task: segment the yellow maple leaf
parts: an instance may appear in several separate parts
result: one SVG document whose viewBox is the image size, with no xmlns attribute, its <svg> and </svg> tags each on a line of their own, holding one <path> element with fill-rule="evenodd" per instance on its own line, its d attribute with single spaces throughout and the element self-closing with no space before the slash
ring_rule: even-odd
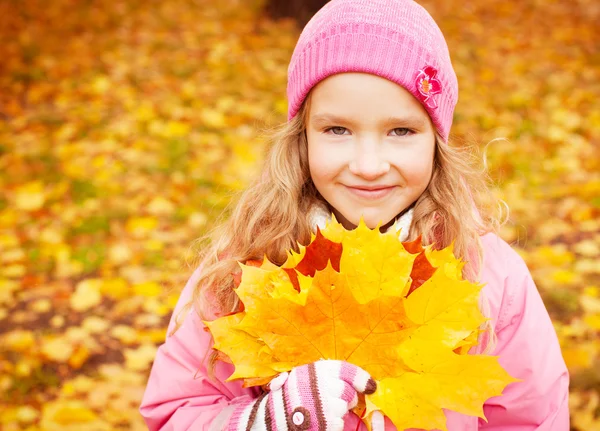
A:
<svg viewBox="0 0 600 431">
<path fill-rule="evenodd" d="M 290 253 L 288 261 L 280 268 L 264 259 L 262 264 L 242 265 L 241 282 L 236 291 L 244 307 L 244 311 L 206 323 L 215 339 L 215 346 L 236 368 L 230 379 L 244 379 L 246 385 L 262 384 L 280 372 L 321 359 L 339 359 L 361 366 L 378 381 L 378 391 L 366 397 L 366 418 L 379 409 L 400 428 L 446 429 L 443 408 L 483 417 L 482 404 L 490 397 L 501 394 L 503 387 L 514 380 L 499 365 L 496 357 L 464 354 L 476 343 L 481 324 L 486 320 L 477 307 L 482 286 L 462 279 L 460 273 L 463 263 L 456 259 L 449 248 L 437 251 L 422 248 L 419 242 L 410 243 L 407 250 L 395 235 L 368 229 L 362 222 L 354 231 L 347 231 L 333 221 L 298 253 Z M 409 293 L 413 269 L 421 277 L 426 273 L 429 278 Z M 422 258 L 416 270 L 416 256 L 431 257 L 431 272 L 424 271 Z"/>
<path fill-rule="evenodd" d="M 236 365 L 234 373 L 230 376 L 228 380 L 253 377 L 258 378 L 267 377 L 271 377 L 279 373 L 272 366 L 264 365 L 273 362 L 269 349 L 255 337 L 237 328 L 244 316 L 244 312 L 226 316 L 212 322 L 205 322 L 210 330 L 215 341 L 214 348 L 223 352 L 227 351 L 229 360 Z"/>
<path fill-rule="evenodd" d="M 365 303 L 381 295 L 397 295 L 404 296 L 410 286 L 409 280 L 411 271 L 416 255 L 409 253 L 393 233 L 381 234 L 378 229 L 371 230 L 361 221 L 360 225 L 352 231 L 348 231 L 335 222 L 329 223 L 323 233 L 326 238 L 343 244 L 344 251 L 341 256 L 340 271 L 353 281 L 350 286 L 356 299 L 361 303 Z"/>
<path fill-rule="evenodd" d="M 383 343 L 393 346 L 410 335 L 409 323 L 402 309 L 403 298 L 382 296 L 366 304 L 357 302 L 348 285 L 348 277 L 333 270 L 329 265 L 322 271 L 317 271 L 314 278 L 298 275 L 301 292 L 296 291 L 290 281 L 280 277 L 270 285 L 267 293 L 255 288 L 253 283 L 242 283 L 238 289 L 238 293 L 247 310 L 243 318 L 236 328 L 256 337 L 273 352 L 270 366 L 281 371 L 319 359 L 341 359 L 357 364 L 367 361 L 373 361 L 372 369 L 379 369 L 376 358 L 385 355 L 396 360 L 400 358 L 393 350 L 383 347 Z M 246 267 L 241 280 L 247 275 L 262 271 L 258 268 Z M 227 344 L 224 352 L 228 355 L 234 348 Z M 373 351 L 373 346 L 380 346 L 377 353 Z"/>
<path fill-rule="evenodd" d="M 431 343 L 440 343 L 452 350 L 456 348 L 461 341 L 466 338 L 486 320 L 480 312 L 478 305 L 480 291 L 483 286 L 454 278 L 453 264 L 450 271 L 443 271 L 444 265 L 437 271 L 419 288 L 406 298 L 406 314 L 410 320 L 420 326 L 415 331 L 414 337 L 418 337 L 424 341 Z"/>
</svg>

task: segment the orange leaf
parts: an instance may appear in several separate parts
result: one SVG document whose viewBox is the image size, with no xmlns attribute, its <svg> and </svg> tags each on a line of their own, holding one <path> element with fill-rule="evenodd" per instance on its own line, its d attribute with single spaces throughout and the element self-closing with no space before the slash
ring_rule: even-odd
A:
<svg viewBox="0 0 600 431">
<path fill-rule="evenodd" d="M 459 354 L 476 343 L 479 327 L 485 320 L 479 309 L 479 294 L 482 286 L 461 279 L 458 269 L 461 264 L 448 249 L 428 254 L 441 270 L 435 271 L 418 240 L 405 246 L 394 236 L 369 229 L 362 222 L 354 231 L 344 231 L 340 224 L 335 226 L 333 234 L 325 229 L 300 254 L 292 255 L 291 264 L 298 262 L 297 268 L 281 268 L 267 262 L 259 267 L 242 264 L 242 281 L 236 291 L 246 311 L 207 323 L 215 339 L 215 348 L 226 354 L 236 368 L 230 379 L 243 379 L 245 386 L 264 384 L 279 373 L 321 359 L 340 359 L 362 367 L 378 381 L 378 391 L 366 397 L 366 421 L 374 410 L 380 410 L 392 420 L 398 429 L 415 428 L 446 430 L 443 408 L 483 417 L 482 403 L 490 397 L 500 395 L 505 385 L 514 381 L 500 366 L 496 357 Z M 411 283 L 420 286 L 409 296 L 405 295 Z M 341 244 L 324 238 L 331 234 L 340 239 Z M 332 267 L 338 256 L 339 271 Z"/>
<path fill-rule="evenodd" d="M 328 262 L 330 262 L 334 270 L 339 272 L 340 268 L 340 261 L 342 253 L 342 244 L 330 240 L 324 237 L 319 229 L 317 229 L 316 237 L 306 248 L 304 256 L 300 262 L 295 268 L 300 273 L 306 276 L 314 276 L 316 270 L 322 270 L 326 267 Z"/>
<path fill-rule="evenodd" d="M 268 384 L 272 379 L 272 377 L 255 377 L 257 378 L 252 378 L 244 379 L 242 386 L 246 388 L 257 386 L 263 386 Z"/>
<path fill-rule="evenodd" d="M 411 272 L 411 276 L 412 282 L 408 294 L 409 295 L 431 277 L 436 270 L 429 262 L 424 252 L 420 252 L 416 258 Z"/>
<path fill-rule="evenodd" d="M 422 246 L 422 240 L 421 235 L 414 240 L 415 241 L 410 241 L 404 242 L 402 243 L 404 247 L 409 253 L 413 254 L 417 254 L 423 252 L 424 250 Z"/>
</svg>

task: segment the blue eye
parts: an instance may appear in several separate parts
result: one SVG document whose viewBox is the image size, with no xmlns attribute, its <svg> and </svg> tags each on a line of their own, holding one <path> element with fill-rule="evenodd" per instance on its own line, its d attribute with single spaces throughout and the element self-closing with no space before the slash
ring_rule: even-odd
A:
<svg viewBox="0 0 600 431">
<path fill-rule="evenodd" d="M 411 131 L 411 130 L 407 128 L 397 128 L 393 129 L 393 133 L 394 131 L 396 136 L 405 136 L 412 132 Z"/>
</svg>

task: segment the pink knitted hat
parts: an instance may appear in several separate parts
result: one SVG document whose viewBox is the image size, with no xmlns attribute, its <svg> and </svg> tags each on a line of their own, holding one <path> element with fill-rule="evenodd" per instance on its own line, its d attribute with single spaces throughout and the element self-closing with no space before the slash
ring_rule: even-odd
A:
<svg viewBox="0 0 600 431">
<path fill-rule="evenodd" d="M 362 72 L 377 75 L 399 84 L 415 96 L 427 110 L 439 134 L 447 141 L 458 96 L 458 83 L 451 62 L 446 42 L 440 29 L 426 10 L 412 0 L 330 0 L 310 21 L 305 27 L 294 50 L 288 71 L 288 121 L 295 116 L 310 90 L 323 79 L 334 74 L 346 72 Z"/>
</svg>

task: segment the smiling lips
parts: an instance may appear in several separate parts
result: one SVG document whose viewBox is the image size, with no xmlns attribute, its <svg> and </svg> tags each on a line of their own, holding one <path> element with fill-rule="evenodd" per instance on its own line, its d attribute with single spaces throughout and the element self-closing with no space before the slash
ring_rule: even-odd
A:
<svg viewBox="0 0 600 431">
<path fill-rule="evenodd" d="M 383 198 L 390 194 L 396 186 L 387 186 L 345 186 L 347 189 L 349 191 L 356 196 L 363 199 L 375 200 Z"/>
</svg>

